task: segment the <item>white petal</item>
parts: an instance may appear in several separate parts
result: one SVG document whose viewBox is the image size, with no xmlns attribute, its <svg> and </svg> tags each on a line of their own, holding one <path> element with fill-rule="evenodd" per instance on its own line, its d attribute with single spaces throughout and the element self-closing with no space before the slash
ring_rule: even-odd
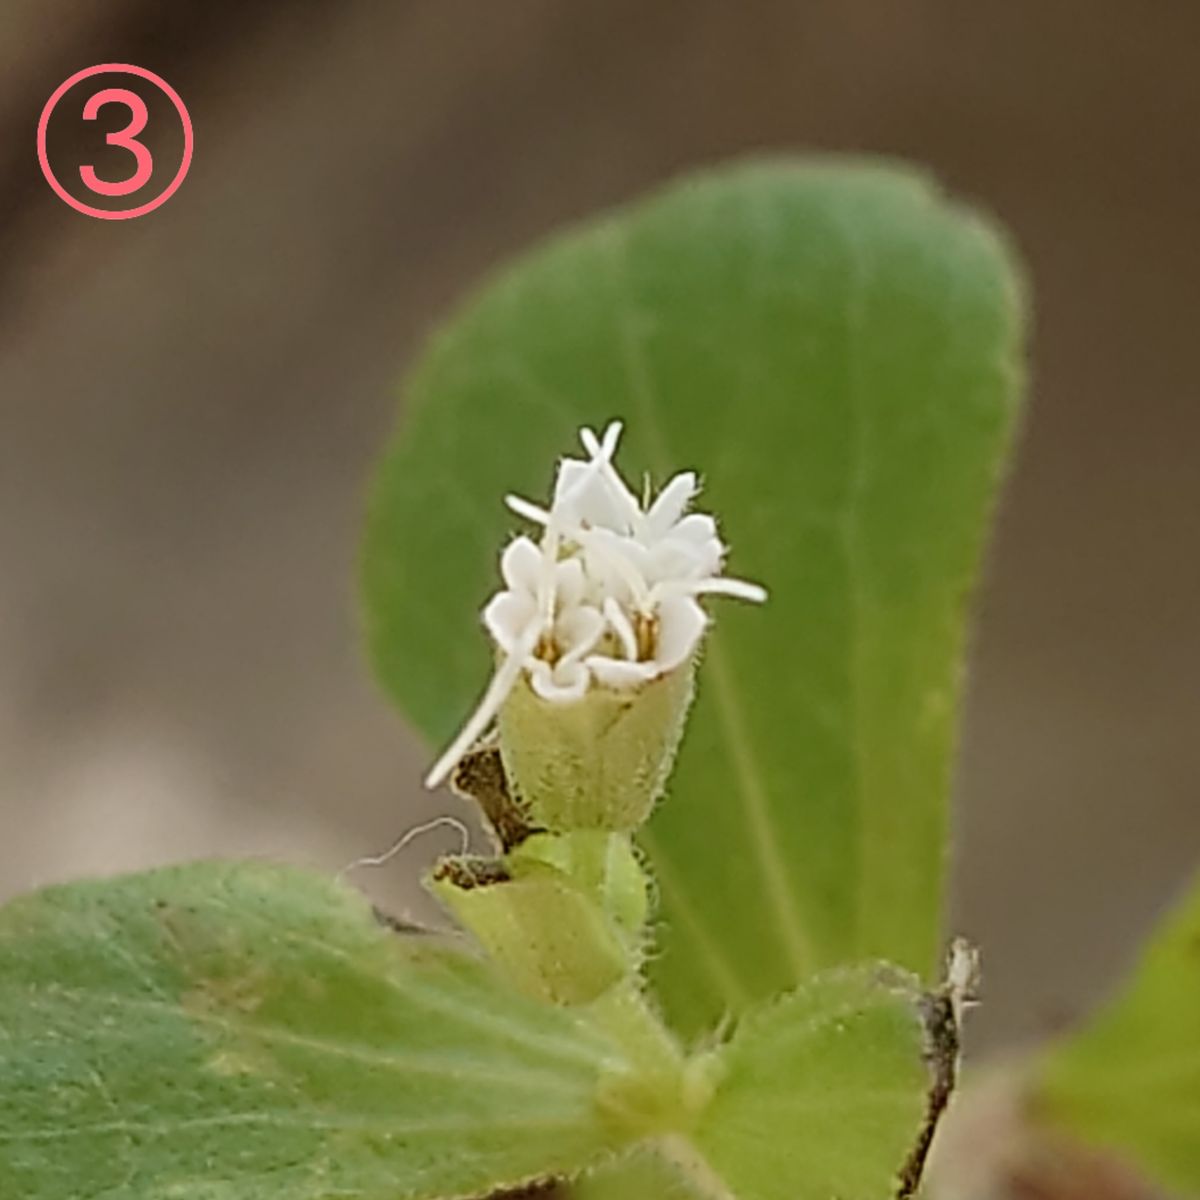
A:
<svg viewBox="0 0 1200 1200">
<path fill-rule="evenodd" d="M 699 574 L 704 575 L 715 575 L 720 571 L 726 551 L 725 546 L 714 537 L 700 546 L 698 550 L 698 558 Z"/>
<path fill-rule="evenodd" d="M 647 547 L 631 537 L 616 534 L 606 530 L 598 530 L 596 539 L 613 559 L 614 563 L 618 560 L 622 563 L 626 574 L 633 573 L 639 579 L 644 580 L 651 561 L 651 552 Z"/>
<path fill-rule="evenodd" d="M 562 651 L 557 666 L 567 666 L 577 663 L 593 650 L 605 631 L 606 625 L 604 618 L 598 609 L 590 606 L 578 606 L 563 613 L 555 627 L 555 635 Z"/>
<path fill-rule="evenodd" d="M 680 538 L 698 545 L 713 540 L 718 540 L 716 521 L 710 515 L 703 513 L 690 513 L 678 521 L 670 532 L 671 536 Z"/>
<path fill-rule="evenodd" d="M 694 565 L 691 574 L 692 578 L 719 573 L 726 551 L 725 547 L 715 536 L 699 542 L 673 535 L 666 542 L 672 545 L 689 547 Z"/>
<path fill-rule="evenodd" d="M 646 516 L 643 528 L 643 537 L 648 540 L 656 540 L 667 536 L 675 525 L 679 523 L 688 505 L 697 492 L 697 478 L 694 472 L 682 472 L 675 475 L 658 495 Z"/>
<path fill-rule="evenodd" d="M 561 560 L 555 567 L 555 592 L 558 605 L 562 609 L 570 608 L 579 605 L 584 598 L 587 586 L 587 581 L 583 562 L 577 556 Z"/>
<path fill-rule="evenodd" d="M 708 619 L 700 605 L 693 599 L 686 597 L 666 597 L 658 607 L 658 636 L 654 662 L 660 673 L 666 673 L 686 661 L 696 649 L 704 633 Z"/>
<path fill-rule="evenodd" d="M 639 602 L 646 596 L 649 586 L 646 569 L 649 562 L 647 550 L 631 539 L 618 535 L 607 529 L 588 530 L 583 541 L 585 562 L 589 575 L 600 584 L 605 594 L 624 600 Z"/>
<path fill-rule="evenodd" d="M 569 531 L 581 525 L 628 531 L 639 510 L 631 497 L 619 490 L 615 490 L 608 476 L 615 473 L 600 460 L 585 462 L 567 458 L 560 463 L 552 508 L 565 529 Z"/>
<path fill-rule="evenodd" d="M 586 487 L 590 476 L 594 475 L 595 469 L 590 461 L 564 457 L 559 463 L 552 500 L 552 507 L 556 507 L 581 492 L 581 487 Z"/>
<path fill-rule="evenodd" d="M 531 625 L 537 621 L 537 606 L 533 597 L 525 592 L 506 591 L 495 594 L 484 608 L 482 615 L 483 622 L 494 642 L 507 653 L 512 653 L 515 647 L 522 641 Z"/>
<path fill-rule="evenodd" d="M 596 477 L 607 495 L 604 506 L 597 504 L 593 519 L 589 517 L 591 523 L 628 533 L 638 526 L 643 518 L 640 505 L 610 461 L 616 449 L 622 428 L 620 421 L 613 421 L 606 429 L 602 441 L 597 439 L 593 430 L 585 427 L 580 432 L 581 441 L 591 458 L 589 465 L 596 473 Z"/>
<path fill-rule="evenodd" d="M 711 556 L 704 554 L 704 548 L 681 539 L 667 538 L 655 543 L 647 552 L 646 578 L 653 584 L 666 584 L 675 581 L 696 579 L 710 573 Z"/>
<path fill-rule="evenodd" d="M 632 662 L 593 654 L 586 660 L 586 664 L 597 681 L 604 686 L 622 690 L 637 687 L 651 680 L 661 673 L 657 664 L 653 662 Z"/>
<path fill-rule="evenodd" d="M 593 430 L 589 427 L 583 427 L 580 432 L 581 442 L 591 457 L 611 461 L 619 441 L 623 428 L 623 423 L 619 420 L 613 420 L 606 426 L 602 439 L 598 441 Z"/>
<path fill-rule="evenodd" d="M 526 591 L 532 594 L 536 591 L 543 563 L 543 552 L 529 537 L 521 536 L 511 541 L 505 549 L 501 557 L 501 573 L 508 587 L 516 591 Z"/>
<path fill-rule="evenodd" d="M 543 661 L 535 659 L 530 665 L 530 682 L 534 692 L 549 702 L 563 703 L 581 699 L 585 694 L 590 683 L 590 672 L 582 663 L 559 663 L 553 668 Z"/>
</svg>

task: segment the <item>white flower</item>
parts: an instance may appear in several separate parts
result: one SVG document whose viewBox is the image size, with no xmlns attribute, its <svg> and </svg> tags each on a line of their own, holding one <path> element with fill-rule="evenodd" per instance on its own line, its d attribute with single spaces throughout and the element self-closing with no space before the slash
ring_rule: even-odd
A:
<svg viewBox="0 0 1200 1200">
<path fill-rule="evenodd" d="M 600 609 L 585 602 L 586 581 L 583 563 L 577 556 L 553 562 L 529 537 L 518 537 L 511 542 L 501 557 L 501 572 L 508 589 L 496 594 L 483 609 L 484 624 L 501 651 L 509 656 L 519 653 L 527 632 L 536 630 L 548 649 L 552 644 L 554 652 L 540 654 L 538 645 L 523 653 L 533 688 L 547 700 L 560 701 L 580 698 L 590 682 L 582 660 L 596 646 L 605 630 L 605 619 Z"/>
<path fill-rule="evenodd" d="M 588 459 L 565 458 L 560 464 L 549 510 L 512 495 L 506 501 L 514 512 L 543 527 L 539 543 L 520 535 L 505 548 L 500 561 L 505 588 L 492 597 L 483 610 L 483 622 L 499 651 L 497 669 L 477 708 L 426 778 L 427 787 L 438 786 L 470 746 L 485 732 L 523 672 L 535 694 L 554 704 L 581 700 L 593 685 L 616 689 L 637 688 L 688 663 L 702 639 L 709 618 L 696 597 L 718 593 L 761 603 L 767 595 L 761 586 L 719 575 L 726 553 L 711 515 L 686 512 L 698 489 L 696 474 L 682 471 L 671 479 L 652 502 L 639 503 L 612 464 L 622 424 L 612 421 L 601 439 L 586 427 L 579 435 Z"/>
</svg>

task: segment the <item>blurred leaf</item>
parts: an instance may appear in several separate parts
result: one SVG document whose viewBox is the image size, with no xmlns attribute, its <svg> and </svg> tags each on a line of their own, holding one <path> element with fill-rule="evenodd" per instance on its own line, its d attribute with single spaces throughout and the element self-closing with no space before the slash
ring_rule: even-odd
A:
<svg viewBox="0 0 1200 1200">
<path fill-rule="evenodd" d="M 1041 1083 L 1041 1109 L 1051 1122 L 1099 1147 L 1120 1151 L 1164 1186 L 1188 1195 L 1200 1195 L 1200 880 L 1197 876 L 1189 894 L 1154 937 L 1124 991 L 1098 1013 L 1089 1025 L 1050 1054 Z"/>
<path fill-rule="evenodd" d="M 665 921 L 653 970 L 669 1017 L 686 1034 L 794 985 L 819 966 L 881 956 L 923 973 L 933 969 L 941 934 L 948 775 L 961 676 L 964 610 L 1017 405 L 1020 321 L 1011 264 L 998 238 L 967 211 L 945 202 L 922 175 L 870 165 L 765 163 L 703 175 L 541 248 L 489 285 L 438 337 L 408 385 L 406 421 L 383 462 L 368 524 L 363 576 L 370 649 L 381 677 L 413 721 L 437 744 L 448 738 L 474 702 L 491 666 L 477 612 L 498 581 L 497 555 L 513 523 L 500 502 L 507 491 L 546 496 L 557 456 L 574 450 L 577 427 L 623 416 L 628 430 L 619 462 L 632 479 L 696 466 L 733 549 L 730 572 L 767 583 L 772 597 L 763 610 L 721 606 L 700 673 L 698 700 L 669 792 L 644 839 L 655 864 Z"/>
<path fill-rule="evenodd" d="M 825 972 L 797 992 L 746 1019 L 733 1038 L 725 1058 L 726 1074 L 692 1141 L 706 1163 L 740 1200 L 890 1200 L 897 1192 L 897 1178 L 923 1126 L 929 1080 L 923 1056 L 925 1037 L 915 988 L 888 984 L 864 970 Z"/>
<path fill-rule="evenodd" d="M 581 1165 L 616 1146 L 615 1136 L 599 1126 L 592 1107 L 597 1075 L 614 1060 L 613 1047 L 565 1011 L 537 1005 L 502 989 L 481 963 L 430 937 L 397 935 L 380 927 L 359 895 L 309 873 L 267 866 L 204 864 L 95 883 L 55 888 L 18 900 L 0 911 L 0 1197 L 24 1200 L 175 1198 L 179 1200 L 319 1200 L 341 1196 L 375 1200 L 466 1195 Z"/>
</svg>

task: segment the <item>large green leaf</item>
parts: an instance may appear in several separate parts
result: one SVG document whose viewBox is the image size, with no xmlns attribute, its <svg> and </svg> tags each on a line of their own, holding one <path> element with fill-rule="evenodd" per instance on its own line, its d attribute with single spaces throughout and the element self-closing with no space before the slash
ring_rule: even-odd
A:
<svg viewBox="0 0 1200 1200">
<path fill-rule="evenodd" d="M 473 1195 L 550 1172 L 577 1168 L 620 1143 L 594 1115 L 597 1075 L 621 1063 L 611 1045 L 563 1010 L 533 1004 L 502 988 L 480 962 L 430 937 L 397 935 L 380 927 L 359 895 L 311 874 L 274 867 L 206 864 L 36 893 L 0 909 L 0 1196 L 8 1200 L 137 1200 L 170 1196 L 174 1200 L 386 1200 Z"/>
<path fill-rule="evenodd" d="M 497 582 L 496 556 L 513 523 L 500 502 L 507 491 L 546 496 L 557 456 L 575 450 L 576 427 L 622 416 L 628 429 L 620 461 L 632 478 L 696 466 L 733 549 L 730 570 L 771 587 L 765 609 L 722 607 L 700 672 L 699 697 L 670 790 L 647 835 L 662 900 L 661 950 L 652 968 L 669 1016 L 689 1034 L 795 984 L 821 965 L 879 956 L 928 973 L 941 936 L 948 775 L 961 673 L 964 611 L 1017 406 L 1020 321 L 1011 263 L 992 230 L 911 171 L 865 165 L 764 163 L 704 175 L 550 244 L 496 279 L 439 336 L 408 384 L 405 422 L 382 464 L 367 531 L 364 576 L 369 645 L 380 675 L 407 713 L 434 742 L 444 742 L 474 702 L 491 665 L 476 613 Z"/>
<path fill-rule="evenodd" d="M 1198 877 L 1189 895 L 1153 939 L 1123 993 L 1101 1011 L 1088 1026 L 1049 1055 L 1041 1085 L 1041 1113 L 1054 1123 L 1098 1146 L 1118 1150 L 1168 1188 L 1185 1195 L 1200 1195 L 1200 881 Z"/>
<path fill-rule="evenodd" d="M 725 1053 L 725 1077 L 691 1140 L 700 1158 L 740 1200 L 890 1200 L 925 1121 L 930 1078 L 923 1056 L 926 1036 L 917 992 L 913 986 L 876 977 L 862 969 L 824 972 L 795 993 L 745 1020 Z"/>
<path fill-rule="evenodd" d="M 857 968 L 823 972 L 796 991 L 746 1016 L 710 1071 L 716 1089 L 693 1127 L 663 1136 L 618 1162 L 603 1164 L 583 1175 L 565 1191 L 570 1200 L 680 1200 L 709 1196 L 747 1200 L 891 1200 L 901 1189 L 901 1179 L 914 1186 L 921 1169 L 913 1160 L 928 1118 L 935 1045 L 926 1024 L 932 1000 L 922 996 L 914 980 L 888 968 Z M 943 1069 L 956 1048 L 953 1040 L 938 1048 Z"/>
</svg>

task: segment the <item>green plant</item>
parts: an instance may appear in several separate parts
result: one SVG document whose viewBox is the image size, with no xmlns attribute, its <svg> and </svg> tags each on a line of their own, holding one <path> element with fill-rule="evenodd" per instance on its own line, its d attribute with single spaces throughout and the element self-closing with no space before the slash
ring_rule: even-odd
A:
<svg viewBox="0 0 1200 1200">
<path fill-rule="evenodd" d="M 481 806 L 497 835 L 493 853 L 440 860 L 427 881 L 466 934 L 396 929 L 344 884 L 286 867 L 210 862 L 37 892 L 0 909 L 0 1197 L 24 1200 L 331 1200 L 550 1195 L 728 1200 L 878 1200 L 915 1191 L 933 1131 L 955 1081 L 962 1009 L 973 993 L 973 952 L 958 942 L 941 975 L 947 785 L 961 677 L 964 610 L 1014 423 L 1021 384 L 1021 303 L 1006 247 L 986 224 L 904 168 L 828 162 L 754 164 L 699 177 L 553 242 L 495 280 L 440 334 L 409 383 L 404 424 L 384 459 L 368 522 L 363 583 L 371 654 L 386 688 L 432 742 L 447 744 L 493 674 L 499 737 L 465 736 L 436 771 Z M 1175 1189 L 1200 1187 L 1196 1061 L 1173 1056 L 1200 1012 L 1200 912 L 1193 901 L 1152 952 L 1127 999 L 1076 1040 L 1034 1061 L 1024 1078 L 1044 1125 L 1116 1148 Z M 638 535 L 644 506 L 620 492 L 610 464 L 620 429 L 588 434 L 546 514 L 501 496 L 544 493 L 550 464 L 616 411 L 626 420 L 622 470 L 667 486 L 655 530 Z M 726 604 L 710 632 L 698 598 L 715 590 L 758 601 L 756 586 L 719 580 L 724 550 L 703 518 L 676 527 L 695 486 L 688 467 L 703 469 L 705 505 L 720 516 L 737 570 L 767 584 L 765 605 Z M 533 534 L 504 556 L 509 597 L 488 612 L 497 658 L 476 633 L 480 601 L 495 589 L 495 555 L 518 524 Z M 1131 1107 L 1130 1078 L 1158 1099 Z"/>
</svg>

